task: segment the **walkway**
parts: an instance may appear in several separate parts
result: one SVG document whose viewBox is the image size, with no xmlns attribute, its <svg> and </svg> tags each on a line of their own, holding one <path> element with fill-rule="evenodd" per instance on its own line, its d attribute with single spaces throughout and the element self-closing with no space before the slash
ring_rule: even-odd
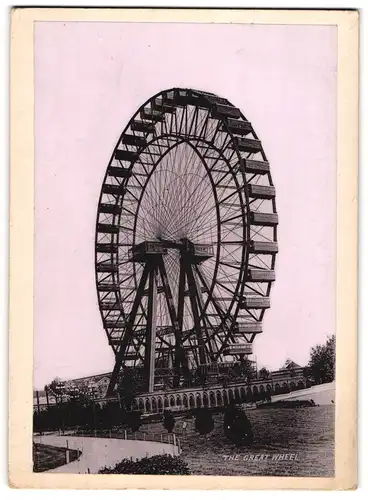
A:
<svg viewBox="0 0 368 500">
<path fill-rule="evenodd" d="M 308 400 L 313 399 L 314 403 L 320 405 L 324 405 L 333 404 L 335 401 L 335 382 L 332 382 L 319 385 L 313 386 L 309 388 L 285 394 L 272 396 L 272 401 L 289 400 Z"/>
<path fill-rule="evenodd" d="M 178 448 L 174 445 L 165 443 L 148 441 L 137 441 L 129 440 L 86 437 L 47 435 L 41 436 L 34 436 L 34 442 L 59 447 L 67 447 L 80 450 L 82 453 L 78 460 L 69 463 L 61 467 L 47 471 L 50 473 L 96 473 L 102 468 L 106 466 L 111 467 L 126 458 L 137 459 L 160 454 L 165 454 L 178 455 Z"/>
</svg>

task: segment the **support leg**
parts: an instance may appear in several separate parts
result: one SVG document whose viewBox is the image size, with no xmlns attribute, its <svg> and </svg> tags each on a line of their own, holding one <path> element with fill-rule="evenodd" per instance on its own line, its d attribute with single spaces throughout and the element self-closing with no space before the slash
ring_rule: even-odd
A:
<svg viewBox="0 0 368 500">
<path fill-rule="evenodd" d="M 165 267 L 162 256 L 159 261 L 159 267 L 165 296 L 167 305 L 169 312 L 171 322 L 174 329 L 175 335 L 175 372 L 176 372 L 173 383 L 174 386 L 178 386 L 180 378 L 179 375 L 179 370 L 183 355 L 181 351 L 182 343 L 182 336 L 179 323 L 177 316 L 173 298 Z M 182 313 L 181 315 L 181 329 L 182 327 Z M 185 275 L 184 278 L 185 281 Z M 180 296 L 180 290 L 179 293 Z"/>
<path fill-rule="evenodd" d="M 147 378 L 148 392 L 150 393 L 154 392 L 155 359 L 156 333 L 156 324 L 157 302 L 157 292 L 156 271 L 156 267 L 152 266 L 149 273 L 148 303 L 147 333 L 145 353 L 145 371 Z"/>
<path fill-rule="evenodd" d="M 198 310 L 196 287 L 192 267 L 189 261 L 186 265 L 186 269 L 188 281 L 189 291 L 192 310 L 193 314 L 195 331 L 196 333 L 199 349 L 199 356 L 200 364 L 206 364 L 206 354 L 205 347 L 202 334 L 200 320 Z"/>
<path fill-rule="evenodd" d="M 142 274 L 138 289 L 135 298 L 131 312 L 128 319 L 127 324 L 121 343 L 120 347 L 116 354 L 114 370 L 113 371 L 110 380 L 106 395 L 110 396 L 113 394 L 117 380 L 122 364 L 127 347 L 132 335 L 134 323 L 138 308 L 141 303 L 142 298 L 148 276 L 149 272 L 149 268 L 148 264 L 146 264 Z"/>
</svg>

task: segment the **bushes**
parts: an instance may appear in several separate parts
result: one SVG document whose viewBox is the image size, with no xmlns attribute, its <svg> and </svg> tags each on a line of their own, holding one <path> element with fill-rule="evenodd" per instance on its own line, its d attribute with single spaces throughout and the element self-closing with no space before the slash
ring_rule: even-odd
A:
<svg viewBox="0 0 368 500">
<path fill-rule="evenodd" d="M 253 442 L 253 432 L 249 421 L 246 415 L 242 410 L 237 408 L 234 406 L 230 406 L 226 408 L 224 416 L 224 424 L 223 424 L 225 436 L 236 445 L 246 444 L 247 445 L 251 445 Z"/>
<path fill-rule="evenodd" d="M 110 429 L 122 425 L 132 430 L 133 432 L 138 430 L 141 424 L 141 412 L 138 411 L 128 412 L 121 408 L 118 402 L 108 402 L 101 407 L 93 402 L 88 402 L 83 404 L 77 401 L 70 400 L 58 405 L 51 405 L 47 408 L 39 413 L 36 410 L 33 415 L 33 424 L 35 432 L 79 427 L 87 430 L 98 429 Z"/>
<path fill-rule="evenodd" d="M 112 407 L 113 403 L 108 403 L 102 410 L 99 405 L 92 402 L 87 402 L 83 403 L 75 400 L 71 400 L 55 405 L 51 405 L 39 413 L 35 411 L 33 417 L 34 431 L 41 431 L 61 429 L 78 426 L 89 429 L 106 427 L 109 428 L 120 423 L 119 408 L 118 404 Z"/>
<path fill-rule="evenodd" d="M 141 423 L 141 412 L 139 411 L 134 411 L 130 412 L 124 412 L 122 420 L 123 424 L 133 432 L 135 432 L 139 430 Z"/>
<path fill-rule="evenodd" d="M 189 475 L 190 471 L 186 462 L 185 462 L 179 457 L 174 457 L 164 454 L 166 455 L 158 455 L 136 460 L 136 461 L 125 459 L 112 468 L 104 468 L 99 471 L 99 474 L 136 474 L 159 475 Z"/>
<path fill-rule="evenodd" d="M 170 410 L 165 410 L 164 413 L 164 417 L 163 424 L 164 428 L 169 432 L 167 433 L 172 433 L 173 430 L 175 426 L 175 419 L 173 415 Z"/>
<path fill-rule="evenodd" d="M 195 426 L 195 430 L 201 434 L 201 435 L 205 435 L 211 432 L 214 428 L 214 423 L 212 413 L 207 409 L 209 408 L 198 408 L 196 414 Z"/>
</svg>

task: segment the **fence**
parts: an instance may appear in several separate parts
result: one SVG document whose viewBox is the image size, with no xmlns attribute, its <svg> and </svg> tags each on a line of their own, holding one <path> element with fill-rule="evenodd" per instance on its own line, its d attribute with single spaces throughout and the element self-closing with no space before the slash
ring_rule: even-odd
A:
<svg viewBox="0 0 368 500">
<path fill-rule="evenodd" d="M 59 430 L 58 434 L 66 436 L 68 435 L 72 436 L 101 438 L 118 439 L 128 440 L 149 441 L 171 444 L 178 447 L 180 453 L 181 451 L 179 439 L 175 433 L 149 433 L 141 431 L 132 432 L 126 429 L 118 430 L 87 430 L 80 429 L 76 430 L 67 430 L 63 432 Z"/>
<path fill-rule="evenodd" d="M 181 445 L 180 441 L 175 434 L 159 433 L 131 432 L 124 429 L 119 432 L 108 430 L 103 431 L 99 430 L 92 431 L 80 430 L 76 430 L 60 431 L 52 435 L 58 435 L 63 438 L 61 443 L 60 439 L 49 442 L 52 434 L 45 435 L 45 441 L 42 435 L 34 436 L 33 441 L 33 454 L 34 472 L 41 472 L 61 467 L 70 464 L 74 470 L 85 473 L 97 472 L 101 466 L 97 467 L 96 462 L 93 457 L 95 451 L 101 447 L 98 447 L 96 442 L 88 442 L 82 439 L 78 441 L 72 438 L 98 438 L 111 439 L 110 447 L 106 448 L 106 444 L 102 444 L 102 456 L 105 453 L 106 464 L 118 454 L 121 460 L 120 452 L 125 448 L 112 440 L 143 441 L 147 441 L 147 448 L 143 445 L 138 448 L 142 454 L 142 458 L 154 454 L 168 454 L 172 456 L 177 456 L 181 454 Z M 164 443 L 164 445 L 153 448 L 148 442 L 153 442 L 157 444 Z M 48 449 L 52 452 L 52 457 L 42 457 Z M 134 444 L 126 447 L 127 450 L 134 450 Z M 127 458 L 133 459 L 133 457 L 127 454 Z M 157 450 L 152 454 L 152 449 Z"/>
</svg>

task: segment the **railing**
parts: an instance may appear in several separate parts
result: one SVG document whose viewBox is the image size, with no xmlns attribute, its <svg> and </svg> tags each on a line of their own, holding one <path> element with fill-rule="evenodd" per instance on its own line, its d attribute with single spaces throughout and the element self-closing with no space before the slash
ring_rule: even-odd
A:
<svg viewBox="0 0 368 500">
<path fill-rule="evenodd" d="M 173 445 L 178 447 L 180 454 L 180 441 L 175 433 L 149 433 L 141 431 L 132 432 L 125 429 L 117 431 L 111 430 L 66 430 L 63 432 L 59 429 L 59 435 L 67 436 L 67 435 L 79 437 L 88 437 L 105 438 L 114 439 L 131 440 L 146 441 L 159 442 Z"/>
</svg>

